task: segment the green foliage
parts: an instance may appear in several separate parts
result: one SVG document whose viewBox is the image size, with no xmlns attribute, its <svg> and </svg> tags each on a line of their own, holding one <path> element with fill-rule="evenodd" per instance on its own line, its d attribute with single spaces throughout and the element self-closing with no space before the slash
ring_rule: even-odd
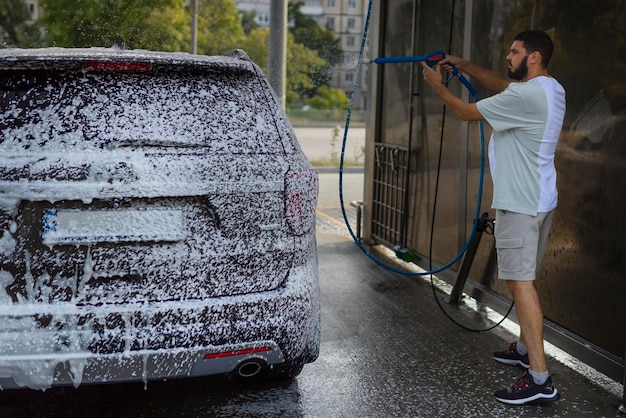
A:
<svg viewBox="0 0 626 418">
<path fill-rule="evenodd" d="M 47 29 L 48 38 L 51 44 L 56 46 L 73 47 L 111 46 L 118 35 L 122 35 L 128 47 L 134 49 L 148 49 L 168 51 L 186 51 L 190 50 L 191 28 L 191 12 L 185 0 L 40 0 L 45 12 L 41 20 Z M 210 55 L 221 54 L 233 48 L 243 36 L 243 30 L 240 23 L 240 18 L 233 0 L 200 0 L 198 6 L 198 53 Z"/>
<path fill-rule="evenodd" d="M 328 67 L 337 65 L 343 62 L 344 58 L 344 54 L 340 44 L 340 40 L 336 38 L 334 32 L 327 28 L 323 28 L 313 19 L 301 13 L 300 9 L 303 4 L 297 3 L 289 3 L 289 19 L 294 23 L 290 30 L 295 42 L 301 44 L 306 48 L 317 52 L 318 56 L 326 62 L 326 66 L 318 67 L 312 77 L 313 82 L 311 90 L 307 92 L 309 96 L 314 95 L 319 86 L 329 85 L 331 76 Z"/>
<path fill-rule="evenodd" d="M 209 55 L 219 55 L 237 47 L 244 35 L 239 14 L 235 4 L 232 0 L 204 0 L 199 1 L 198 32 L 198 53 Z"/>
<path fill-rule="evenodd" d="M 286 103 L 291 106 L 302 105 L 307 102 L 309 98 L 316 95 L 320 86 L 329 86 L 330 74 L 328 68 L 330 64 L 343 61 L 343 52 L 339 46 L 339 42 L 331 31 L 323 29 L 312 19 L 305 16 L 299 11 L 300 4 L 289 4 L 289 19 L 293 24 L 289 31 L 287 38 L 287 58 Z M 245 50 L 253 61 L 267 73 L 268 67 L 268 48 L 269 30 L 256 28 L 250 30 L 248 35 L 243 37 L 240 42 L 239 47 Z M 323 98 L 320 103 L 327 102 L 329 98 Z M 327 104 L 319 104 L 323 106 L 330 106 Z"/>
<path fill-rule="evenodd" d="M 251 30 L 248 36 L 243 37 L 238 47 L 239 48 L 245 50 L 251 60 L 259 66 L 263 71 L 267 73 L 268 65 L 268 53 L 269 28 L 257 28 Z"/>
<path fill-rule="evenodd" d="M 330 110 L 340 109 L 344 110 L 348 109 L 350 101 L 349 99 L 342 90 L 326 86 L 322 86 L 317 90 L 317 95 L 308 100 L 308 104 L 313 108 L 317 109 Z"/>
<path fill-rule="evenodd" d="M 191 36 L 191 7 L 188 0 L 41 0 L 40 4 L 44 11 L 42 19 L 50 45 L 64 47 L 111 47 L 119 34 L 123 37 L 128 48 L 168 51 L 189 51 Z M 295 25 L 287 35 L 287 49 L 286 102 L 291 105 L 303 105 L 323 87 L 320 98 L 312 102 L 311 106 L 330 109 L 343 108 L 346 99 L 328 87 L 329 73 L 328 66 L 343 60 L 343 53 L 332 31 L 320 28 L 316 22 L 300 13 L 298 5 L 292 5 L 289 12 Z M 244 49 L 253 61 L 267 73 L 269 30 L 260 28 L 254 23 L 254 13 L 239 13 L 233 0 L 198 0 L 197 50 L 200 55 L 219 55 L 236 48 Z M 4 3 L 15 2 L 22 4 L 22 0 L 0 0 L 0 12 Z"/>
<path fill-rule="evenodd" d="M 318 56 L 316 51 L 308 49 L 301 44 L 295 42 L 293 35 L 287 34 L 287 61 L 286 90 L 285 94 L 287 104 L 291 105 L 298 104 L 304 104 L 308 97 L 307 92 L 313 90 L 315 86 L 313 80 L 315 73 L 325 66 L 326 62 Z M 268 70 L 268 50 L 269 28 L 253 29 L 248 36 L 243 38 L 237 47 L 245 50 L 252 61 L 259 65 L 263 71 L 267 74 Z"/>
<path fill-rule="evenodd" d="M 11 47 L 32 47 L 39 45 L 39 34 L 38 25 L 34 24 L 28 22 L 30 15 L 25 3 L 21 0 L 0 0 L 0 34 L 4 39 L 0 40 L 4 46 Z"/>
<path fill-rule="evenodd" d="M 151 10 L 144 23 L 147 29 L 143 31 L 143 35 L 139 44 L 142 49 L 177 52 L 178 51 L 189 51 L 191 40 L 191 15 L 182 5 L 187 2 L 183 0 L 174 5 L 170 4 L 162 7 Z"/>
<path fill-rule="evenodd" d="M 259 26 L 255 19 L 256 17 L 256 12 L 253 10 L 250 11 L 240 10 L 239 13 L 241 17 L 241 24 L 244 31 L 245 36 L 249 36 L 252 30 L 258 29 Z"/>
<path fill-rule="evenodd" d="M 305 99 L 316 86 L 314 80 L 317 73 L 326 66 L 326 61 L 319 57 L 317 52 L 307 48 L 302 44 L 296 43 L 292 34 L 288 34 L 287 51 L 287 82 L 286 103 L 292 105 L 305 100 Z"/>
<path fill-rule="evenodd" d="M 164 34 L 172 31 L 171 27 L 176 20 L 180 21 L 184 8 L 185 0 L 111 0 L 107 1 L 95 0 L 41 0 L 41 5 L 45 12 L 42 17 L 42 23 L 46 27 L 48 40 L 53 46 L 76 47 L 111 46 L 118 35 L 122 35 L 129 48 L 144 48 L 148 45 L 154 45 L 163 41 Z M 158 12 L 167 10 L 171 12 L 165 18 L 157 21 Z M 172 49 L 178 49 L 183 45 L 168 42 L 164 44 Z M 183 35 L 177 33 L 173 38 L 184 39 Z"/>
</svg>

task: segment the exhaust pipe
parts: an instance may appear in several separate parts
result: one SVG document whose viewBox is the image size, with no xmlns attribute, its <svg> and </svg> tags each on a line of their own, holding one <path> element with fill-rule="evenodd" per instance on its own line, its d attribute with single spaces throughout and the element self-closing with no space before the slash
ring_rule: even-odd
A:
<svg viewBox="0 0 626 418">
<path fill-rule="evenodd" d="M 250 378 L 256 376 L 261 370 L 265 366 L 265 362 L 259 359 L 250 359 L 242 362 L 238 365 L 236 369 L 236 373 L 240 376 L 246 378 Z"/>
</svg>

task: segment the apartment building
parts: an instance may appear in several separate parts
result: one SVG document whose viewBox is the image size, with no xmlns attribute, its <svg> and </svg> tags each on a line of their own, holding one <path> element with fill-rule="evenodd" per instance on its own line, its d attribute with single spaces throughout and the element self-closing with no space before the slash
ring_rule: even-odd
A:
<svg viewBox="0 0 626 418">
<path fill-rule="evenodd" d="M 260 27 L 265 28 L 269 26 L 269 16 L 270 4 L 271 0 L 234 0 L 239 10 L 248 12 L 253 11 L 255 12 L 255 21 Z"/>
<path fill-rule="evenodd" d="M 367 10 L 367 0 L 307 0 L 300 11 L 313 18 L 323 27 L 333 30 L 338 39 L 346 57 L 346 62 L 356 62 L 360 52 Z M 332 87 L 338 88 L 350 95 L 357 75 L 356 68 L 346 65 L 333 70 Z M 360 74 L 359 87 L 355 96 L 355 109 L 366 109 L 366 89 L 368 73 L 366 65 Z"/>
<path fill-rule="evenodd" d="M 26 5 L 30 14 L 30 22 L 33 22 L 38 21 L 41 15 L 41 10 L 39 4 L 39 0 L 25 0 L 24 2 Z"/>
</svg>

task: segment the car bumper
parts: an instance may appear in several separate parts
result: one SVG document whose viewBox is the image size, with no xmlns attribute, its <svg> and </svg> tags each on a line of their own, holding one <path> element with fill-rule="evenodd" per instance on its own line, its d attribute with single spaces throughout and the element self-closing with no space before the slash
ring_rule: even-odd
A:
<svg viewBox="0 0 626 418">
<path fill-rule="evenodd" d="M 317 259 L 312 257 L 304 263 L 293 269 L 283 287 L 274 291 L 196 301 L 177 301 L 128 305 L 80 306 L 73 304 L 40 305 L 13 305 L 0 307 L 0 385 L 2 389 L 21 388 L 44 389 L 54 386 L 140 381 L 219 374 L 233 372 L 250 361 L 261 366 L 278 364 L 304 356 L 312 341 L 319 343 L 319 293 Z M 40 318 L 48 318 L 46 327 L 40 327 Z"/>
</svg>

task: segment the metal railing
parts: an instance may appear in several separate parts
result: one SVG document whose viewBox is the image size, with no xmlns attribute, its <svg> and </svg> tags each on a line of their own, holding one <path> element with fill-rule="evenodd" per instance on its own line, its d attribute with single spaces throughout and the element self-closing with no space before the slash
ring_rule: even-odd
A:
<svg viewBox="0 0 626 418">
<path fill-rule="evenodd" d="M 376 144 L 375 149 L 374 185 L 373 189 L 371 235 L 374 239 L 394 245 L 405 245 L 405 213 L 407 188 L 408 164 L 409 153 L 405 147 L 390 146 L 385 144 Z"/>
</svg>

